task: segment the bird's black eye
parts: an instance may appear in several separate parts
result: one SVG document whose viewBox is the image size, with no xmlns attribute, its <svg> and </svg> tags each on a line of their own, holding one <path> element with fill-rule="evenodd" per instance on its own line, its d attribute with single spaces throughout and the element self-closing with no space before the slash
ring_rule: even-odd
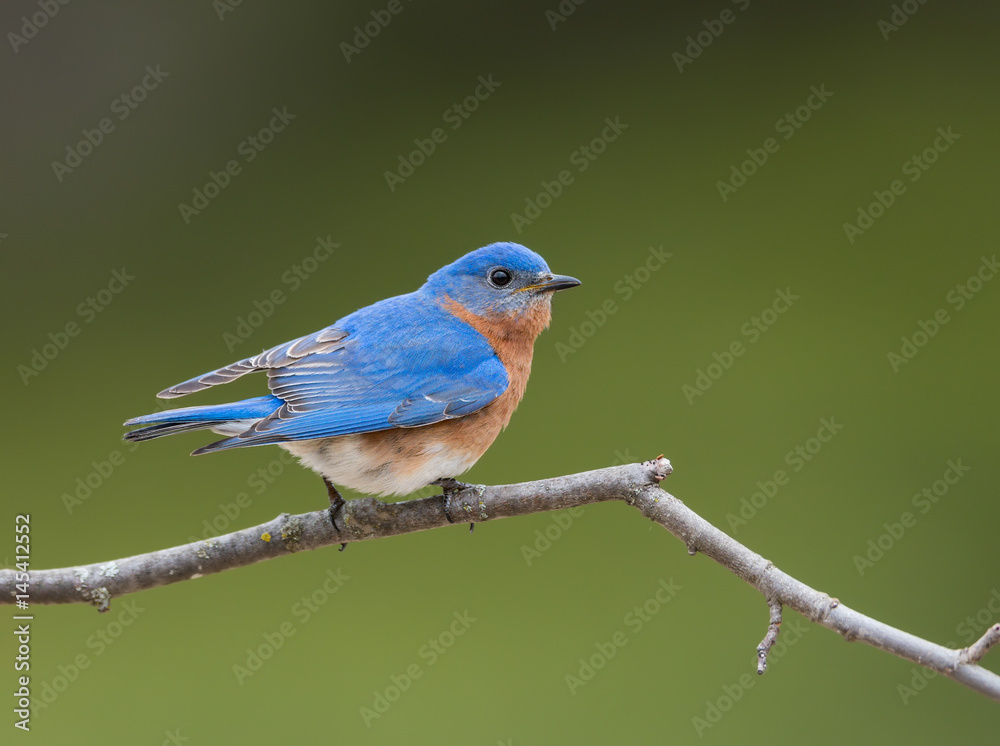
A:
<svg viewBox="0 0 1000 746">
<path fill-rule="evenodd" d="M 489 276 L 490 283 L 497 287 L 503 287 L 507 285 L 511 282 L 512 278 L 511 274 L 505 269 L 501 268 L 497 268 L 490 271 Z"/>
</svg>

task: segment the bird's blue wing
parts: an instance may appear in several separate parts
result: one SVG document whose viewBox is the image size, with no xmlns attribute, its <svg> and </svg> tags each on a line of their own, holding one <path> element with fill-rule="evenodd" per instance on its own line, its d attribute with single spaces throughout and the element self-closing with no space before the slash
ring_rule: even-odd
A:
<svg viewBox="0 0 1000 746">
<path fill-rule="evenodd" d="M 338 322 L 335 326 L 287 344 L 167 390 L 178 394 L 223 382 L 253 370 L 267 369 L 271 393 L 284 403 L 241 434 L 198 449 L 202 452 L 285 441 L 310 439 L 425 425 L 469 414 L 484 407 L 505 392 L 509 383 L 507 372 L 484 336 L 440 307 L 406 295 L 373 305 Z"/>
<path fill-rule="evenodd" d="M 336 350 L 349 334 L 335 325 L 282 344 L 251 357 L 242 360 L 167 388 L 157 394 L 157 398 L 174 398 L 197 392 L 213 386 L 228 383 L 248 373 L 281 367 L 311 355 Z"/>
</svg>

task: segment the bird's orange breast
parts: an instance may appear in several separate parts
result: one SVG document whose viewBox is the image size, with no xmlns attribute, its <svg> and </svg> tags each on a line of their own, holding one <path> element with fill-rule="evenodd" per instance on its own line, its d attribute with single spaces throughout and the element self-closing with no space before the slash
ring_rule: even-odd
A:
<svg viewBox="0 0 1000 746">
<path fill-rule="evenodd" d="M 507 390 L 498 398 L 478 411 L 457 420 L 430 426 L 435 427 L 447 425 L 447 437 L 453 447 L 466 447 L 480 457 L 508 423 L 524 394 L 530 372 L 535 339 L 548 325 L 551 319 L 551 305 L 543 300 L 519 315 L 492 314 L 479 316 L 450 298 L 442 303 L 445 309 L 474 328 L 485 337 L 507 371 L 509 383 Z"/>
</svg>

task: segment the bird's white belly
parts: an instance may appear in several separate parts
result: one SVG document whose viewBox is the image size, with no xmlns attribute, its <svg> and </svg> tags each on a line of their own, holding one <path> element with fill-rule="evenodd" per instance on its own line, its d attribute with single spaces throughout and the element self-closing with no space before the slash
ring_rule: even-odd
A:
<svg viewBox="0 0 1000 746">
<path fill-rule="evenodd" d="M 405 432 L 399 441 L 383 441 L 368 435 L 351 435 L 313 440 L 284 442 L 280 445 L 298 458 L 305 465 L 324 476 L 336 486 L 344 486 L 363 493 L 382 496 L 409 494 L 440 478 L 457 476 L 470 468 L 481 455 L 434 439 L 423 439 L 423 443 L 412 437 L 418 429 Z"/>
</svg>

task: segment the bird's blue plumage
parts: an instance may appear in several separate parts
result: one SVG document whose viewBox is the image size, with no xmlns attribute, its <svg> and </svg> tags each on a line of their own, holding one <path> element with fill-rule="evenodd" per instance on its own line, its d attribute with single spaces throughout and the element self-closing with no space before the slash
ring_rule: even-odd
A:
<svg viewBox="0 0 1000 746">
<path fill-rule="evenodd" d="M 226 404 L 214 405 L 204 405 L 160 412 L 131 419 L 124 424 L 145 426 L 126 435 L 126 440 L 139 441 L 192 430 L 222 426 L 235 422 L 244 422 L 248 423 L 265 416 L 281 405 L 281 401 L 272 396 L 263 396 Z"/>
<path fill-rule="evenodd" d="M 169 388 L 159 395 L 168 399 L 227 382 L 246 373 L 266 369 L 271 396 L 220 406 L 215 414 L 231 413 L 228 419 L 262 418 L 244 433 L 197 450 L 201 453 L 235 447 L 344 435 L 398 427 L 415 427 L 474 412 L 500 396 L 508 386 L 507 373 L 484 336 L 434 302 L 429 304 L 424 291 L 386 299 L 359 310 L 323 330 Z M 176 422 L 190 423 L 218 421 L 217 417 L 206 416 L 200 407 L 163 412 L 127 421 L 126 426 Z M 128 437 L 136 440 L 142 431 L 133 431 Z"/>
<path fill-rule="evenodd" d="M 318 331 L 160 391 L 160 398 L 175 398 L 229 382 L 248 373 L 266 372 L 270 395 L 226 404 L 182 408 L 133 418 L 124 424 L 142 426 L 126 434 L 126 440 L 143 440 L 206 427 L 229 437 L 196 450 L 195 454 L 246 446 L 309 441 L 425 426 L 471 415 L 504 396 L 512 381 L 488 334 L 491 327 L 476 328 L 468 319 L 513 319 L 542 302 L 546 324 L 550 296 L 543 283 L 554 280 L 543 258 L 517 244 L 499 242 L 470 253 L 431 275 L 423 286 L 415 292 L 383 300 L 359 310 Z M 578 284 L 574 279 L 555 277 L 556 289 Z M 510 276 L 509 282 L 495 283 L 497 267 Z M 527 340 L 530 364 L 530 346 L 541 326 Z"/>
</svg>

